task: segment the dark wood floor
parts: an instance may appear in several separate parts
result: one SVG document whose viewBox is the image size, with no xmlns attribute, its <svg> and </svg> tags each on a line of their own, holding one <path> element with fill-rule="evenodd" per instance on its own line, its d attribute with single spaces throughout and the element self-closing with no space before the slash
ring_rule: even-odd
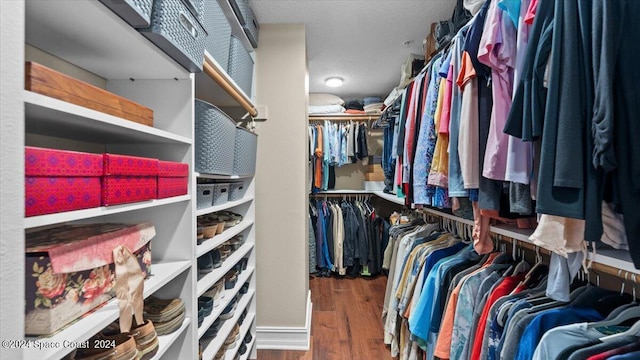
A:
<svg viewBox="0 0 640 360">
<path fill-rule="evenodd" d="M 384 345 L 381 315 L 387 278 L 381 276 L 373 279 L 359 278 L 352 279 L 322 278 L 314 278 L 310 280 L 310 285 L 313 307 L 311 338 L 311 349 L 307 351 L 288 351 L 258 350 L 258 360 L 368 360 L 391 359 L 389 349 Z"/>
</svg>

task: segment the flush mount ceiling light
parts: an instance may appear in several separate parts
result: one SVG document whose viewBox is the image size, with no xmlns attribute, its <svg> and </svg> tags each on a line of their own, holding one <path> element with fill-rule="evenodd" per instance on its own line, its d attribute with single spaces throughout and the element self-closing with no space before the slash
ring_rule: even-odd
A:
<svg viewBox="0 0 640 360">
<path fill-rule="evenodd" d="M 340 87 L 343 83 L 344 80 L 342 78 L 338 77 L 330 77 L 325 80 L 325 84 L 330 87 Z"/>
</svg>

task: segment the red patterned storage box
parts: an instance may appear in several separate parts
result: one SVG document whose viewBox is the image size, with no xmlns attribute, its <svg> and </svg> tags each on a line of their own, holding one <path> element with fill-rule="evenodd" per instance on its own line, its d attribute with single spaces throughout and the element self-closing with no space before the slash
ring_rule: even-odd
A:
<svg viewBox="0 0 640 360">
<path fill-rule="evenodd" d="M 135 224 L 83 224 L 67 225 L 41 230 L 26 230 L 25 317 L 25 335 L 42 335 L 51 334 L 114 296 L 115 268 L 113 262 L 113 249 L 121 245 L 126 246 L 135 254 L 145 277 L 151 274 L 151 240 L 156 234 L 153 224 L 149 222 Z"/>
<path fill-rule="evenodd" d="M 188 194 L 188 176 L 189 168 L 188 164 L 184 163 L 164 161 L 159 161 L 159 169 L 158 182 L 157 197 L 158 199 L 176 196 Z"/>
<path fill-rule="evenodd" d="M 102 204 L 106 206 L 155 199 L 157 191 L 157 181 L 159 161 L 155 159 L 122 155 L 104 154 L 104 173 L 102 193 Z"/>
<path fill-rule="evenodd" d="M 33 147 L 25 147 L 25 216 L 33 216 L 101 206 L 101 183 L 100 178 L 103 173 L 103 155 Z"/>
</svg>

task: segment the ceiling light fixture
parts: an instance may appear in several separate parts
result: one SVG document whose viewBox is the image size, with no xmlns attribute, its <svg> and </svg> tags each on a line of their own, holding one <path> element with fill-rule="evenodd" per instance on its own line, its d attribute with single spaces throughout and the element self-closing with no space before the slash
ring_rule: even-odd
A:
<svg viewBox="0 0 640 360">
<path fill-rule="evenodd" d="M 344 80 L 342 78 L 338 77 L 330 77 L 325 80 L 325 84 L 330 87 L 340 87 L 343 83 Z"/>
</svg>

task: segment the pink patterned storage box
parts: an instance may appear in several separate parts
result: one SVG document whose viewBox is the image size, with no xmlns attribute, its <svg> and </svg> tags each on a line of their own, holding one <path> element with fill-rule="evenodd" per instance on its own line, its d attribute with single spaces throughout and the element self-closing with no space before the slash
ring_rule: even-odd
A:
<svg viewBox="0 0 640 360">
<path fill-rule="evenodd" d="M 25 147 L 25 213 L 26 217 L 60 212 L 97 207 L 101 206 L 101 183 L 100 178 L 103 173 L 103 155 L 33 147 Z"/>
<path fill-rule="evenodd" d="M 156 234 L 155 227 L 149 221 L 136 224 L 82 224 L 64 225 L 42 230 L 27 230 L 25 236 L 26 244 L 25 271 L 25 335 L 45 335 L 53 333 L 114 296 L 115 268 L 113 262 L 113 249 L 118 246 L 125 246 L 133 252 L 137 259 L 145 278 L 151 274 L 151 240 Z"/>
<path fill-rule="evenodd" d="M 186 163 L 163 161 L 159 161 L 159 169 L 158 182 L 157 197 L 158 199 L 176 196 L 188 194 L 188 178 L 189 167 Z"/>
<path fill-rule="evenodd" d="M 157 159 L 129 156 L 109 154 L 104 154 L 104 173 L 102 193 L 102 204 L 106 206 L 111 205 L 121 204 L 155 199 L 157 192 L 157 181 L 159 162 Z"/>
</svg>

